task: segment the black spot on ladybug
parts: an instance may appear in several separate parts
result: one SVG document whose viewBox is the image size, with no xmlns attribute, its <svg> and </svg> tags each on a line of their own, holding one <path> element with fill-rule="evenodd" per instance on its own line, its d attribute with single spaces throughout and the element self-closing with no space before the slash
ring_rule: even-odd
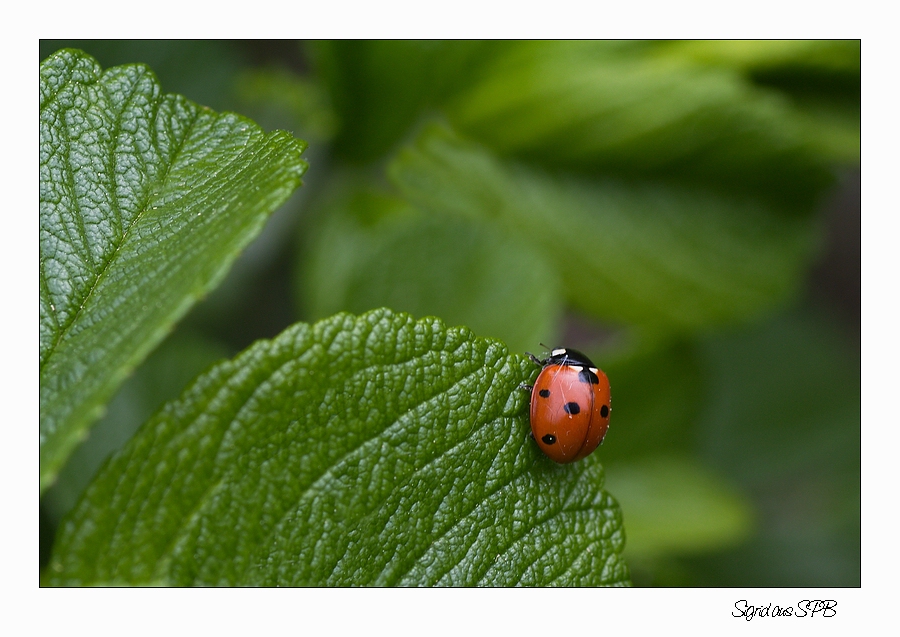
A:
<svg viewBox="0 0 900 637">
<path fill-rule="evenodd" d="M 580 413 L 580 406 L 575 402 L 569 402 L 564 405 L 564 409 L 568 414 L 575 415 Z"/>
<path fill-rule="evenodd" d="M 599 384 L 599 379 L 597 375 L 589 369 L 584 368 L 578 373 L 579 381 L 592 384 Z"/>
<path fill-rule="evenodd" d="M 547 389 L 542 389 L 539 391 L 539 395 L 543 398 L 548 398 L 550 395 L 550 391 Z"/>
<path fill-rule="evenodd" d="M 607 405 L 603 405 L 600 411 L 601 417 L 606 418 L 609 414 L 609 408 Z"/>
<path fill-rule="evenodd" d="M 545 434 L 541 439 L 545 444 L 550 445 L 555 444 L 556 440 L 557 440 L 555 435 L 551 434 Z"/>
</svg>

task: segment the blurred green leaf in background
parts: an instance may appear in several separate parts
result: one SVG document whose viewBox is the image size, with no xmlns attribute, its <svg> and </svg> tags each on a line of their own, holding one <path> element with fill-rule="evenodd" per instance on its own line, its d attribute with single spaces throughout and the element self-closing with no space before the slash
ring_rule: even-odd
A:
<svg viewBox="0 0 900 637">
<path fill-rule="evenodd" d="M 191 100 L 251 117 L 265 130 L 282 129 L 310 142 L 304 188 L 273 214 L 239 215 L 249 230 L 216 261 L 181 242 L 160 251 L 184 267 L 187 295 L 152 291 L 154 303 L 181 299 L 130 352 L 112 347 L 122 363 L 102 362 L 113 341 L 97 337 L 85 349 L 110 381 L 78 410 L 106 416 L 70 456 L 86 425 L 78 424 L 55 460 L 58 480 L 42 497 L 42 569 L 47 583 L 396 584 L 604 584 L 752 586 L 858 586 L 860 582 L 859 120 L 860 41 L 581 41 L 43 42 L 40 60 L 67 46 L 94 55 L 110 79 L 148 64 L 186 112 L 218 122 L 250 122 L 197 107 Z M 514 389 L 537 373 L 519 354 L 542 343 L 580 348 L 605 370 L 612 384 L 613 414 L 605 444 L 584 462 L 565 468 L 547 464 L 527 439 L 526 398 Z M 154 231 L 178 237 L 175 224 L 162 224 L 120 240 L 108 269 L 154 245 Z M 41 386 L 44 430 L 44 394 L 63 411 L 78 407 L 55 387 L 79 368 L 61 359 Z M 117 108 L 86 111 L 82 137 L 114 129 L 94 145 L 115 149 L 133 129 L 89 119 Z M 188 169 L 183 193 L 204 200 L 203 178 L 233 181 L 224 163 Z M 273 190 L 278 169 L 254 173 L 250 191 L 277 207 L 292 189 Z M 118 307 L 125 298 L 101 280 L 88 301 Z M 165 495 L 164 485 L 177 484 L 197 495 L 196 509 Z M 447 515 L 448 540 L 425 548 L 444 527 L 420 524 L 437 511 Z M 422 351 L 421 330 L 459 340 L 459 350 L 434 342 Z M 249 124 L 259 143 L 299 143 Z M 151 104 L 165 94 L 144 74 L 149 89 L 133 93 Z M 137 326 L 153 317 L 137 309 L 129 315 Z M 558 522 L 561 536 L 548 543 L 543 533 Z M 492 531 L 482 512 L 497 506 Z M 220 286 L 185 314 L 189 306 L 221 280 Z M 477 499 L 456 498 L 468 485 Z M 583 504 L 586 519 L 568 516 Z M 381 480 L 400 476 L 393 491 Z M 370 395 L 380 385 L 394 396 Z M 361 329 L 369 345 L 352 342 Z M 394 548 L 405 541 L 412 558 Z"/>
</svg>

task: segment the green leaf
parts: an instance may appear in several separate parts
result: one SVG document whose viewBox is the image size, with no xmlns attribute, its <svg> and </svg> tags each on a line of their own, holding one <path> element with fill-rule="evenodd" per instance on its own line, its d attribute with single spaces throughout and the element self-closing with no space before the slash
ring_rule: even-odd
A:
<svg viewBox="0 0 900 637">
<path fill-rule="evenodd" d="M 171 92 L 183 95 L 196 102 L 217 110 L 230 110 L 234 76 L 247 64 L 248 50 L 228 40 L 162 40 L 116 40 L 112 39 L 92 40 L 81 39 L 57 40 L 42 40 L 40 42 L 40 59 L 44 60 L 61 49 L 77 49 L 91 56 L 104 68 L 139 62 L 150 67 L 161 85 Z"/>
<path fill-rule="evenodd" d="M 695 554 L 722 550 L 747 539 L 752 530 L 753 514 L 746 495 L 739 490 L 735 481 L 725 478 L 696 458 L 697 430 L 706 396 L 703 374 L 695 345 L 686 340 L 635 353 L 623 360 L 611 360 L 602 364 L 612 382 L 614 419 L 601 451 L 608 482 L 622 506 L 628 531 L 628 541 L 625 554 L 633 568 L 644 566 L 656 571 L 660 560 L 675 555 Z"/>
<path fill-rule="evenodd" d="M 697 462 L 673 455 L 659 455 L 632 462 L 621 462 L 609 465 L 607 473 L 626 514 L 625 519 L 628 524 L 628 546 L 625 552 L 629 558 L 646 560 L 668 553 L 706 552 L 737 544 L 747 539 L 752 529 L 753 516 L 750 504 L 729 482 Z"/>
<path fill-rule="evenodd" d="M 795 313 L 757 327 L 747 333 L 712 335 L 701 345 L 712 399 L 703 420 L 703 447 L 707 456 L 720 470 L 729 472 L 746 484 L 757 488 L 782 482 L 803 469 L 817 469 L 831 475 L 838 470 L 856 472 L 860 464 L 860 421 L 861 385 L 858 343 L 848 343 L 831 323 L 818 317 Z M 761 405 L 768 417 L 760 419 L 756 412 Z M 751 440 L 744 434 L 749 431 L 758 432 Z"/>
<path fill-rule="evenodd" d="M 75 449 L 57 476 L 57 481 L 41 496 L 41 505 L 53 521 L 58 522 L 64 514 L 71 510 L 100 467 L 112 453 L 122 448 L 142 424 L 168 400 L 176 398 L 190 381 L 213 363 L 228 356 L 229 352 L 222 345 L 191 332 L 183 333 L 179 330 L 157 347 L 122 385 L 107 406 L 106 414 L 91 428 L 89 437 Z"/>
<path fill-rule="evenodd" d="M 336 117 L 320 84 L 279 67 L 270 68 L 254 68 L 241 72 L 236 78 L 234 90 L 241 103 L 261 114 L 256 119 L 286 121 L 313 140 L 325 142 L 334 136 L 337 125 Z"/>
<path fill-rule="evenodd" d="M 555 342 L 559 331 L 559 282 L 538 251 L 486 221 L 423 214 L 399 199 L 365 190 L 353 193 L 353 187 L 342 181 L 334 188 L 341 196 L 321 209 L 320 222 L 306 237 L 309 242 L 301 269 L 299 293 L 309 316 L 316 319 L 344 310 L 356 313 L 383 306 L 420 316 L 436 315 L 449 325 L 466 325 L 478 334 L 502 339 L 512 351 L 525 351 L 541 342 Z"/>
<path fill-rule="evenodd" d="M 860 117 L 861 59 L 860 42 L 851 40 L 824 41 L 808 40 L 767 40 L 763 41 L 710 41 L 670 42 L 660 45 L 660 51 L 669 56 L 681 57 L 710 66 L 734 68 L 756 83 L 777 88 L 790 96 L 802 137 L 808 140 L 813 151 L 828 162 L 838 164 L 857 164 L 860 160 Z"/>
<path fill-rule="evenodd" d="M 839 99 L 845 96 L 853 96 L 858 103 L 859 95 L 861 60 L 861 43 L 857 40 L 704 40 L 700 41 L 673 41 L 660 44 L 660 49 L 665 55 L 681 57 L 710 66 L 728 67 L 739 70 L 755 80 L 778 86 L 784 90 L 797 93 L 812 91 Z"/>
<path fill-rule="evenodd" d="M 714 556 L 698 564 L 704 586 L 860 586 L 860 555 L 861 513 L 861 363 L 858 335 L 850 338 L 820 316 L 797 312 L 782 317 L 742 334 L 721 334 L 707 339 L 702 348 L 711 400 L 699 425 L 700 450 L 707 463 L 751 495 L 759 514 L 759 532 L 749 545 L 738 551 Z"/>
<path fill-rule="evenodd" d="M 162 95 L 153 74 L 145 66 L 131 65 L 102 71 L 93 59 L 78 51 L 64 50 L 43 61 L 40 71 L 40 456 L 42 492 L 52 482 L 61 466 L 127 374 L 157 344 L 189 307 L 221 279 L 239 252 L 258 233 L 269 214 L 297 188 L 307 164 L 299 157 L 306 145 L 283 131 L 266 134 L 252 122 L 234 114 L 218 114 L 176 95 Z"/>
<path fill-rule="evenodd" d="M 607 358 L 601 366 L 613 382 L 615 421 L 607 436 L 602 455 L 605 464 L 631 462 L 650 456 L 670 455 L 675 452 L 687 455 L 694 450 L 696 424 L 700 416 L 705 397 L 705 387 L 695 347 L 687 342 L 679 341 L 645 351 L 633 352 L 625 359 Z M 592 360 L 604 360 L 599 357 Z"/>
<path fill-rule="evenodd" d="M 808 209 L 822 189 L 833 181 L 827 166 L 814 152 L 786 99 L 780 94 L 755 86 L 735 71 L 690 63 L 685 57 L 661 55 L 657 47 L 618 47 L 603 43 L 579 42 L 524 42 L 517 45 L 490 65 L 477 83 L 454 100 L 448 114 L 458 129 L 505 155 L 512 154 L 545 165 L 553 164 L 622 176 L 644 176 L 700 182 L 714 188 L 753 194 Z"/>
<path fill-rule="evenodd" d="M 603 470 L 595 455 L 575 465 L 557 465 L 542 455 L 528 435 L 527 394 L 518 387 L 538 372 L 524 356 L 510 356 L 504 346 L 460 328 L 446 329 L 441 322 L 378 310 L 359 317 L 341 314 L 313 325 L 297 324 L 272 341 L 260 341 L 234 359 L 215 366 L 159 412 L 101 472 L 61 529 L 46 577 L 47 583 L 65 585 L 105 583 L 193 585 L 626 585 L 628 572 L 620 556 L 624 541 L 620 509 L 603 488 Z"/>
<path fill-rule="evenodd" d="M 472 81 L 485 61 L 494 55 L 495 50 L 505 48 L 507 43 L 487 41 L 343 40 L 339 41 L 318 41 L 310 44 L 309 53 L 318 75 L 323 81 L 340 122 L 340 128 L 334 147 L 337 155 L 355 161 L 369 161 L 379 158 L 403 137 L 425 110 L 438 104 L 447 96 Z"/>
<path fill-rule="evenodd" d="M 852 106 L 834 105 L 822 100 L 811 99 L 806 101 L 798 102 L 798 120 L 809 133 L 809 137 L 822 157 L 835 164 L 858 165 L 861 157 L 861 141 L 860 102 Z"/>
<path fill-rule="evenodd" d="M 493 220 L 543 252 L 547 263 L 561 274 L 568 302 L 598 319 L 632 324 L 655 332 L 690 331 L 754 318 L 785 299 L 796 288 L 815 247 L 819 229 L 814 219 L 780 214 L 761 204 L 719 197 L 697 189 L 554 178 L 541 172 L 503 163 L 480 147 L 459 139 L 445 129 L 435 126 L 426 128 L 413 145 L 403 150 L 389 168 L 389 174 L 409 201 L 431 212 Z"/>
</svg>

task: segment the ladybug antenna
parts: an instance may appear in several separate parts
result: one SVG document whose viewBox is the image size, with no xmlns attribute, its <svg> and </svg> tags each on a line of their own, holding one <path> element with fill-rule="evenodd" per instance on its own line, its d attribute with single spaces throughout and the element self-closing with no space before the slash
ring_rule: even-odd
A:
<svg viewBox="0 0 900 637">
<path fill-rule="evenodd" d="M 551 348 L 546 345 L 542 343 L 539 343 L 543 348 L 549 352 L 553 348 Z"/>
</svg>

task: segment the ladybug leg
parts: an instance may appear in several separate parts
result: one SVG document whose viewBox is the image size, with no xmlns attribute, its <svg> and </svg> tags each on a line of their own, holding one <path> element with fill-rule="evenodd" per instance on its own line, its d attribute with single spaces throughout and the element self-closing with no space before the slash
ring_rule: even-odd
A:
<svg viewBox="0 0 900 637">
<path fill-rule="evenodd" d="M 526 354 L 530 359 L 534 363 L 539 366 L 543 366 L 544 362 L 529 352 L 526 352 Z"/>
<path fill-rule="evenodd" d="M 523 383 L 518 386 L 518 389 L 525 390 L 529 392 L 533 392 L 533 385 L 525 384 L 527 383 Z"/>
</svg>

